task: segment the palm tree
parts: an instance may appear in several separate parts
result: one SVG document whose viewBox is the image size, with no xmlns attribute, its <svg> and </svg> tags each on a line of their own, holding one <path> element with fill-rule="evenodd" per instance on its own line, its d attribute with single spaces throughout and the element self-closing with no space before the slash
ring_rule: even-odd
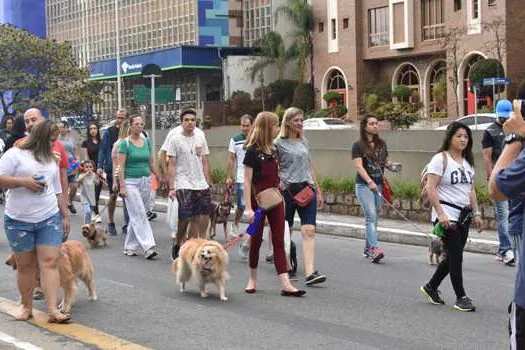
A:
<svg viewBox="0 0 525 350">
<path fill-rule="evenodd" d="M 256 76 L 260 72 L 261 74 L 268 65 L 276 65 L 279 80 L 283 80 L 284 71 L 287 63 L 290 59 L 286 50 L 282 36 L 276 32 L 270 32 L 256 42 L 254 46 L 261 48 L 261 57 L 250 69 L 252 83 L 254 81 Z"/>
<path fill-rule="evenodd" d="M 282 14 L 288 18 L 294 25 L 295 29 L 290 36 L 291 36 L 293 44 L 291 46 L 288 51 L 288 56 L 297 59 L 297 73 L 298 79 L 301 83 L 304 82 L 305 67 L 309 64 L 310 68 L 310 81 L 313 87 L 314 86 L 313 53 L 313 40 L 312 33 L 314 24 L 314 20 L 312 6 L 305 0 L 288 0 L 288 4 L 279 6 L 276 11 L 277 14 Z"/>
</svg>

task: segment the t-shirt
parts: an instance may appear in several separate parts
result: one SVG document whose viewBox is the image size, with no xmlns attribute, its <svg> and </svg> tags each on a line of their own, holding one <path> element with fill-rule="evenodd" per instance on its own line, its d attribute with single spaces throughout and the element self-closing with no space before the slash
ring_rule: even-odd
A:
<svg viewBox="0 0 525 350">
<path fill-rule="evenodd" d="M 523 237 L 523 226 L 525 207 L 525 200 L 516 199 L 514 200 L 509 200 L 509 226 L 508 231 L 510 236 L 516 236 Z"/>
<path fill-rule="evenodd" d="M 34 157 L 32 152 L 14 147 L 3 154 L 0 160 L 0 176 L 26 177 L 43 176 L 46 187 L 42 192 L 35 193 L 24 187 L 13 188 L 7 191 L 6 198 L 5 214 L 12 219 L 28 223 L 37 223 L 45 220 L 53 216 L 59 211 L 57 199 L 56 195 L 62 192 L 60 181 L 58 164 L 54 161 L 43 163 L 38 162 Z"/>
<path fill-rule="evenodd" d="M 167 152 L 170 147 L 171 143 L 171 141 L 174 135 L 182 134 L 183 133 L 183 129 L 181 125 L 178 126 L 170 130 L 165 139 L 163 144 L 161 148 L 161 151 L 163 151 Z M 197 128 L 194 129 L 194 134 L 199 136 L 205 139 L 205 134 L 201 129 Z"/>
<path fill-rule="evenodd" d="M 60 160 L 58 161 L 60 169 L 67 169 L 69 166 L 68 155 L 64 147 L 64 146 L 60 140 L 56 140 L 54 144 L 53 145 L 53 151 L 60 155 Z M 16 147 L 26 140 L 27 140 L 27 136 L 17 140 L 14 145 Z"/>
<path fill-rule="evenodd" d="M 89 160 L 93 161 L 95 165 L 95 169 L 97 168 L 98 162 L 98 154 L 100 146 L 100 144 L 98 141 L 97 143 L 89 142 L 86 140 L 82 143 L 81 147 L 87 149 Z"/>
<path fill-rule="evenodd" d="M 505 135 L 501 124 L 494 122 L 486 129 L 483 135 L 482 142 L 482 148 L 484 149 L 488 148 L 492 148 L 492 164 L 494 165 L 501 154 L 504 146 Z"/>
<path fill-rule="evenodd" d="M 246 139 L 244 133 L 240 132 L 232 137 L 230 140 L 228 151 L 231 153 L 235 154 L 236 158 L 236 183 L 243 183 L 244 179 L 244 167 L 243 163 L 245 155 L 245 151 L 244 146 Z"/>
<path fill-rule="evenodd" d="M 265 153 L 260 150 L 255 148 L 254 146 L 250 146 L 246 151 L 245 157 L 243 163 L 244 165 L 253 169 L 252 178 L 252 182 L 255 186 L 262 182 L 266 182 L 268 186 L 264 187 L 277 187 L 279 184 L 279 180 L 277 168 L 277 150 L 270 154 Z M 263 161 L 271 162 L 275 162 L 275 174 L 271 174 L 268 170 L 263 177 Z"/>
<path fill-rule="evenodd" d="M 191 136 L 186 136 L 176 131 L 171 138 L 171 142 L 167 151 L 167 155 L 175 158 L 175 185 L 176 189 L 204 190 L 209 187 L 204 174 L 203 165 L 203 156 L 209 155 L 209 149 L 205 138 L 201 130 L 201 133 L 195 133 Z"/>
<path fill-rule="evenodd" d="M 443 151 L 434 156 L 428 165 L 427 172 L 442 177 L 437 187 L 437 193 L 439 200 L 453 204 L 463 208 L 470 205 L 470 197 L 472 189 L 474 185 L 475 175 L 475 169 L 464 159 L 462 164 L 457 162 L 447 154 L 447 162 L 445 171 L 443 171 Z M 447 205 L 442 204 L 443 211 L 451 221 L 457 221 L 459 217 L 460 211 Z M 434 208 L 432 208 L 432 221 L 437 220 L 437 214 Z"/>
<path fill-rule="evenodd" d="M 125 139 L 120 142 L 118 146 L 118 154 L 126 154 L 126 161 L 124 171 L 124 178 L 135 178 L 147 177 L 151 175 L 150 163 L 149 163 L 151 151 L 151 145 L 149 140 L 144 138 L 142 147 L 138 147 L 132 143 L 130 139 Z"/>
<path fill-rule="evenodd" d="M 523 149 L 515 160 L 507 168 L 500 171 L 496 176 L 496 184 L 500 192 L 510 199 L 525 200 L 525 149 Z M 517 269 L 514 298 L 515 303 L 525 309 L 525 264 L 525 245 L 523 239 L 518 260 L 519 265 Z M 521 229 L 525 231 L 525 224 Z"/>
<path fill-rule="evenodd" d="M 381 184 L 383 180 L 383 170 L 386 160 L 388 156 L 388 151 L 385 143 L 383 148 L 376 149 L 374 156 L 370 157 L 364 153 L 366 152 L 357 141 L 352 146 L 352 159 L 362 158 L 363 166 L 365 170 L 372 180 L 377 184 Z M 356 183 L 366 184 L 366 181 L 362 178 L 358 172 L 356 174 Z"/>
<path fill-rule="evenodd" d="M 87 175 L 83 177 L 81 182 L 79 182 L 79 184 L 81 191 L 81 201 L 89 203 L 90 206 L 95 206 L 96 204 L 95 193 L 96 179 L 96 175 L 94 174 L 90 174 L 92 175 Z"/>
<path fill-rule="evenodd" d="M 277 138 L 274 143 L 277 149 L 277 155 L 279 166 L 279 173 L 281 182 L 287 187 L 291 184 L 304 183 L 306 182 L 315 186 L 310 169 L 311 154 L 309 150 L 309 145 L 307 139 L 303 137 L 303 138 L 295 140 L 284 138 Z"/>
</svg>

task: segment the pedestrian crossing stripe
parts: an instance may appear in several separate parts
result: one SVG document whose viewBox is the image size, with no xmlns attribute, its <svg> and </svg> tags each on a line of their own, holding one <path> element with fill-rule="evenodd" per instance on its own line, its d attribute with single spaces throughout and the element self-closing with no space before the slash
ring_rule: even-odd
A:
<svg viewBox="0 0 525 350">
<path fill-rule="evenodd" d="M 57 334 L 71 338 L 80 342 L 97 346 L 97 348 L 107 350 L 114 349 L 137 350 L 150 350 L 150 348 L 145 347 L 117 337 L 103 332 L 77 323 L 61 324 L 48 323 L 48 315 L 40 310 L 33 309 L 33 318 L 27 321 L 29 323 Z M 11 300 L 0 297 L 0 311 L 15 317 L 20 310 L 20 304 Z"/>
</svg>

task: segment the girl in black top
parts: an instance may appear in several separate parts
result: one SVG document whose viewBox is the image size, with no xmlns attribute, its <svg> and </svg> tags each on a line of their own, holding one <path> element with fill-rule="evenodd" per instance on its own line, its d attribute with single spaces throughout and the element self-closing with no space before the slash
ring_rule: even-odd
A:
<svg viewBox="0 0 525 350">
<path fill-rule="evenodd" d="M 90 123 L 87 130 L 87 139 L 81 144 L 84 159 L 92 161 L 95 165 L 95 169 L 98 169 L 98 155 L 100 147 L 101 140 L 98 125 L 94 123 Z M 95 193 L 96 205 L 94 211 L 97 216 L 99 213 L 98 206 L 100 195 L 102 188 L 103 182 L 99 181 L 95 188 Z"/>
</svg>

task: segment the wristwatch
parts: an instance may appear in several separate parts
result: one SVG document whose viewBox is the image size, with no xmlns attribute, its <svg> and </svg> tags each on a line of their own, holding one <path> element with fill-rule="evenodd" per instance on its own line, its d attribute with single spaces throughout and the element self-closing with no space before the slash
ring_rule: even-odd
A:
<svg viewBox="0 0 525 350">
<path fill-rule="evenodd" d="M 522 143 L 525 142 L 525 137 L 512 133 L 508 135 L 504 138 L 505 144 L 511 144 L 517 141 L 522 142 Z"/>
</svg>

